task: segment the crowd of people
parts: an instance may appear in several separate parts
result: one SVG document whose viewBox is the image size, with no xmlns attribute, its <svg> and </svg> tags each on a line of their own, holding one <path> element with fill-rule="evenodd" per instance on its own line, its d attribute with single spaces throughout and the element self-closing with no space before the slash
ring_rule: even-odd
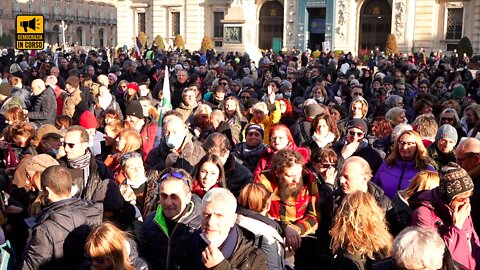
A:
<svg viewBox="0 0 480 270">
<path fill-rule="evenodd" d="M 4 49 L 0 61 L 3 80 L 0 86 L 0 202 L 0 246 L 2 263 L 8 261 L 8 269 L 301 269 L 480 269 L 480 155 L 480 71 L 472 73 L 462 61 L 451 62 L 434 56 L 416 61 L 401 56 L 373 57 L 367 68 L 361 68 L 351 53 L 321 53 L 318 57 L 292 50 L 285 53 L 266 52 L 256 64 L 247 53 L 228 53 L 150 50 L 137 60 L 120 49 L 110 62 L 104 49 L 82 52 L 50 51 L 26 52 Z"/>
</svg>

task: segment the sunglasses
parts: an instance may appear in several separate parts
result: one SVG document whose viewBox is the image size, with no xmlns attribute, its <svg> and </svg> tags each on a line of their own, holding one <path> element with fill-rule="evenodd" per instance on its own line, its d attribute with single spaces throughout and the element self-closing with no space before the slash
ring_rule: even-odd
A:
<svg viewBox="0 0 480 270">
<path fill-rule="evenodd" d="M 442 117 L 441 120 L 444 121 L 454 121 L 454 118 L 448 117 Z"/>
<path fill-rule="evenodd" d="M 321 163 L 323 169 L 324 168 L 336 167 L 338 165 L 335 163 Z"/>
<path fill-rule="evenodd" d="M 228 85 L 226 84 L 228 83 L 219 83 L 219 85 L 224 86 Z"/>
<path fill-rule="evenodd" d="M 69 143 L 63 142 L 63 145 L 64 147 L 68 146 L 70 148 L 74 148 L 75 146 L 76 145 L 80 143 L 81 143 L 83 142 L 75 143 Z"/>
<path fill-rule="evenodd" d="M 169 172 L 161 176 L 161 181 L 165 180 L 168 177 L 172 177 L 176 178 L 185 182 L 189 188 L 191 188 L 191 184 L 190 183 L 185 177 L 182 173 L 178 172 Z"/>
<path fill-rule="evenodd" d="M 250 96 L 241 96 L 241 99 L 250 99 Z"/>
<path fill-rule="evenodd" d="M 354 136 L 356 135 L 358 137 L 363 137 L 364 135 L 364 133 L 362 132 L 349 131 L 348 133 L 350 136 Z"/>
<path fill-rule="evenodd" d="M 357 93 L 352 93 L 356 96 L 363 96 L 363 93 L 355 92 Z"/>
</svg>

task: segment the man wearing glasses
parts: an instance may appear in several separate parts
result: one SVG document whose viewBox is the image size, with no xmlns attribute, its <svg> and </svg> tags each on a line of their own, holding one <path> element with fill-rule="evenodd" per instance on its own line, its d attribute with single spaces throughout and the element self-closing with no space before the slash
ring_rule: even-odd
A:
<svg viewBox="0 0 480 270">
<path fill-rule="evenodd" d="M 474 190 L 473 196 L 471 197 L 472 213 L 472 218 L 476 231 L 480 231 L 480 140 L 473 138 L 467 138 L 459 143 L 456 150 L 456 156 L 457 162 L 461 167 L 467 171 L 473 182 L 476 188 Z"/>
<path fill-rule="evenodd" d="M 63 144 L 66 155 L 59 160 L 60 165 L 65 166 L 72 176 L 73 181 L 72 194 L 86 200 L 91 200 L 95 202 L 102 202 L 105 206 L 105 211 L 122 208 L 122 205 L 112 205 L 116 203 L 107 198 L 105 194 L 120 194 L 119 186 L 111 180 L 111 184 L 109 179 L 113 179 L 111 173 L 104 163 L 95 159 L 91 152 L 88 150 L 89 138 L 88 132 L 82 126 L 70 126 L 67 130 Z"/>
<path fill-rule="evenodd" d="M 412 220 L 412 226 L 418 226 L 436 229 L 442 237 L 454 260 L 460 263 L 468 269 L 479 269 L 475 266 L 480 263 L 480 242 L 477 234 L 474 228 L 471 215 L 472 209 L 470 201 L 474 191 L 474 184 L 471 178 L 467 173 L 465 169 L 461 168 L 458 164 L 451 162 L 439 171 L 440 179 L 439 186 L 433 189 L 420 192 L 413 195 L 409 200 L 409 205 L 413 209 Z"/>
<path fill-rule="evenodd" d="M 155 269 L 181 269 L 188 263 L 194 261 L 187 257 L 194 231 L 200 227 L 201 211 L 201 199 L 196 195 L 191 193 L 191 188 L 192 178 L 185 170 L 169 168 L 165 170 L 160 178 L 160 185 L 158 190 L 159 196 L 159 203 L 158 208 L 147 216 L 141 231 L 142 240 L 141 251 L 142 255 L 151 265 Z"/>
</svg>

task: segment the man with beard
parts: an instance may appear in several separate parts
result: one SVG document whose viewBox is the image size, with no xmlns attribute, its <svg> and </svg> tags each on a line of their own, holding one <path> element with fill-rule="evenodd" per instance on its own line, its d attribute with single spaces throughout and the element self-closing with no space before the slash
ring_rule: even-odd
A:
<svg viewBox="0 0 480 270">
<path fill-rule="evenodd" d="M 284 149 L 274 154 L 272 164 L 271 170 L 258 175 L 256 181 L 264 184 L 269 191 L 273 194 L 271 200 L 270 208 L 268 212 L 269 216 L 281 224 L 286 239 L 285 244 L 287 252 L 286 260 L 290 265 L 294 258 L 295 269 L 308 269 L 308 258 L 315 258 L 317 242 L 308 236 L 314 233 L 318 226 L 320 213 L 318 208 L 319 194 L 315 178 L 311 172 L 302 166 L 303 162 L 303 156 L 295 151 L 288 149 Z"/>
</svg>

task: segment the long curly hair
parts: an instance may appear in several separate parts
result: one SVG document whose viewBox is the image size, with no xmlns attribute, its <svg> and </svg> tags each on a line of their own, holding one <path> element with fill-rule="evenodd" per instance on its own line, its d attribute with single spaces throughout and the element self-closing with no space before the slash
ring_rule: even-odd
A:
<svg viewBox="0 0 480 270">
<path fill-rule="evenodd" d="M 409 135 L 413 137 L 415 141 L 417 149 L 415 156 L 415 168 L 421 170 L 426 169 L 431 162 L 427 150 L 422 142 L 420 135 L 416 132 L 412 130 L 404 130 L 395 140 L 393 150 L 391 154 L 387 158 L 385 161 L 388 166 L 393 166 L 400 159 L 401 159 L 399 146 L 398 143 L 400 139 L 405 135 Z"/>
<path fill-rule="evenodd" d="M 333 226 L 330 231 L 332 238 L 332 247 L 335 254 L 342 250 L 353 255 L 359 255 L 365 258 L 375 259 L 381 259 L 390 256 L 393 242 L 393 238 L 388 229 L 385 218 L 385 212 L 380 208 L 372 195 L 359 191 L 357 191 L 345 196 L 337 210 L 334 220 Z"/>
</svg>

